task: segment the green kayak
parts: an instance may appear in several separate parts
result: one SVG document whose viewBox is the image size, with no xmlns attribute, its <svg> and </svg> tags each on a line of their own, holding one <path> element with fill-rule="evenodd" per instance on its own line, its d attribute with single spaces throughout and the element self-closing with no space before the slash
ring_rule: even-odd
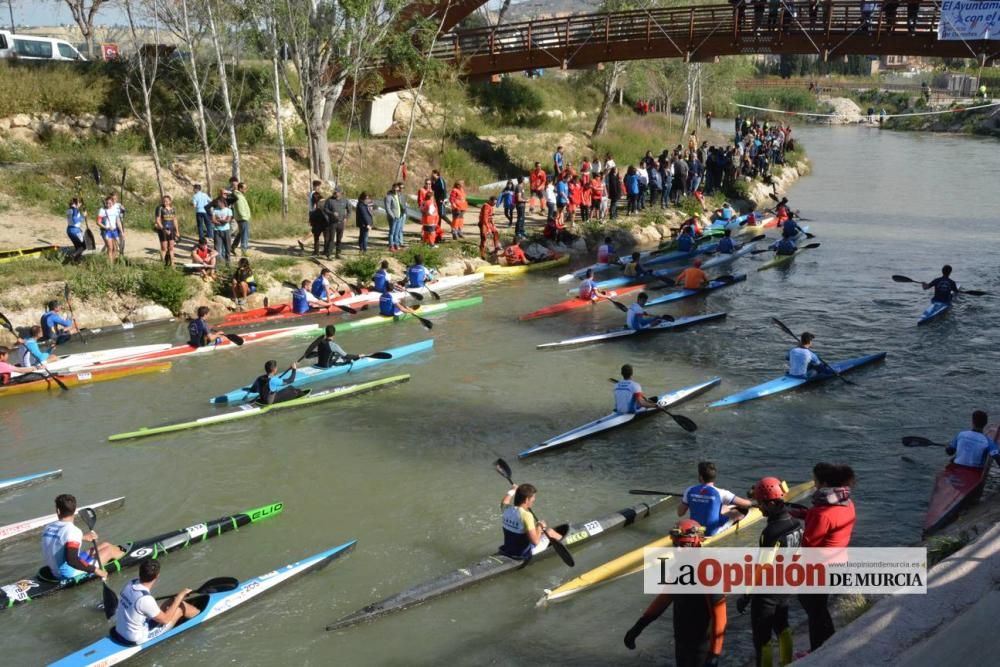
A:
<svg viewBox="0 0 1000 667">
<path fill-rule="evenodd" d="M 338 334 L 354 330 L 363 329 L 384 324 L 415 319 L 412 315 L 405 313 L 395 317 L 379 315 L 338 323 L 335 326 Z M 481 296 L 424 305 L 415 311 L 421 317 L 433 316 L 449 311 L 482 304 L 483 300 Z M 315 337 L 319 332 L 315 330 L 302 331 L 302 334 Z"/>
<path fill-rule="evenodd" d="M 304 390 L 304 394 L 298 398 L 268 405 L 246 404 L 230 410 L 196 420 L 171 424 L 155 427 L 144 427 L 132 432 L 112 435 L 108 437 L 108 441 L 121 441 L 180 431 L 236 421 L 257 416 L 280 409 L 302 407 L 349 396 L 372 390 L 384 386 L 405 382 L 410 379 L 410 375 L 404 374 L 351 385 L 342 386 L 314 393 L 309 389 Z"/>
</svg>

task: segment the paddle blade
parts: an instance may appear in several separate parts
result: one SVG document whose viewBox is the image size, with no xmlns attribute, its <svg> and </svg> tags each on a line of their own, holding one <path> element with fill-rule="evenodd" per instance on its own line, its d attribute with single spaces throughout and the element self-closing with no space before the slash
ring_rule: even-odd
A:
<svg viewBox="0 0 1000 667">
<path fill-rule="evenodd" d="M 778 319 L 774 317 L 771 318 L 772 323 L 777 326 L 790 336 L 797 339 L 799 338 L 795 333 L 782 322 Z"/>
<path fill-rule="evenodd" d="M 894 282 L 901 283 L 915 283 L 919 282 L 908 277 L 901 275 L 895 274 L 890 277 Z"/>
<path fill-rule="evenodd" d="M 12 334 L 16 335 L 12 324 L 8 318 L 2 313 L 0 313 L 0 326 L 8 330 Z"/>
<path fill-rule="evenodd" d="M 984 291 L 978 290 L 960 290 L 961 295 L 962 294 L 974 296 L 985 296 L 990 294 Z"/>
<path fill-rule="evenodd" d="M 440 295 L 434 291 L 429 288 L 425 287 L 435 301 L 440 301 L 441 299 Z"/>
<path fill-rule="evenodd" d="M 53 380 L 60 388 L 61 390 L 65 391 L 69 390 L 68 386 L 61 381 L 58 376 L 51 373 L 47 373 L 47 376 Z"/>
<path fill-rule="evenodd" d="M 616 308 L 623 312 L 628 312 L 628 307 L 621 303 L 615 300 L 609 298 L 608 301 L 612 303 Z"/>
<path fill-rule="evenodd" d="M 732 283 L 736 279 L 731 275 L 725 275 L 719 276 L 714 280 L 721 282 L 726 283 Z"/>
<path fill-rule="evenodd" d="M 408 291 L 408 294 L 415 299 L 419 301 L 423 301 L 424 297 L 424 295 L 418 292 L 412 291 Z"/>
<path fill-rule="evenodd" d="M 761 234 L 756 236 L 755 236 L 750 239 L 745 243 L 753 243 L 761 241 L 766 239 L 766 235 L 765 234 Z"/>
<path fill-rule="evenodd" d="M 103 583 L 102 592 L 102 605 L 106 619 L 112 619 L 116 614 L 119 602 L 116 595 L 105 580 Z"/>
<path fill-rule="evenodd" d="M 932 446 L 941 447 L 946 447 L 949 445 L 934 442 L 926 438 L 918 436 L 904 436 L 902 439 L 903 446 L 908 447 L 928 447 Z"/>
<path fill-rule="evenodd" d="M 672 316 L 667 314 L 663 314 L 663 315 L 658 316 L 658 319 L 668 322 L 674 322 L 676 318 Z"/>
<path fill-rule="evenodd" d="M 244 343 L 244 339 L 240 336 L 236 334 L 231 334 L 227 333 L 223 335 L 227 338 L 227 339 L 233 343 L 238 346 L 242 346 Z"/>
<path fill-rule="evenodd" d="M 344 305 L 336 305 L 337 308 L 344 312 L 351 314 L 357 314 L 357 310 L 351 307 Z"/>
<path fill-rule="evenodd" d="M 87 507 L 80 510 L 78 514 L 87 526 L 90 531 L 93 531 L 96 524 L 97 517 L 95 512 L 91 507 Z"/>
<path fill-rule="evenodd" d="M 383 352 L 378 352 L 367 355 L 366 356 L 370 358 L 387 360 L 393 358 L 393 355 L 391 353 L 382 351 Z"/>
<path fill-rule="evenodd" d="M 556 553 L 565 564 L 570 567 L 575 567 L 575 562 L 572 556 L 566 547 L 559 541 L 551 540 L 550 542 Z"/>
<path fill-rule="evenodd" d="M 324 338 L 324 336 L 319 336 L 308 346 L 303 354 L 299 359 L 299 361 L 316 356 L 318 347 Z"/>
<path fill-rule="evenodd" d="M 510 483 L 513 485 L 512 476 L 512 471 L 508 463 L 501 458 L 498 458 L 494 463 L 495 470 Z"/>
<path fill-rule="evenodd" d="M 817 242 L 815 243 L 811 243 L 806 245 L 798 250 L 813 249 L 820 247 L 821 243 Z"/>
<path fill-rule="evenodd" d="M 291 290 L 295 290 L 299 288 L 298 287 L 293 283 L 289 281 L 282 281 L 282 286 L 286 288 Z M 267 297 L 265 297 L 265 301 L 267 300 Z M 267 304 L 265 302 L 265 306 L 265 308 Z"/>
<path fill-rule="evenodd" d="M 696 423 L 692 420 L 682 415 L 677 415 L 667 412 L 679 426 L 688 432 L 695 432 L 698 428 Z"/>
<path fill-rule="evenodd" d="M 414 315 L 420 322 L 423 327 L 429 331 L 433 329 L 433 323 L 429 320 L 425 318 L 418 316 L 414 314 Z"/>
</svg>

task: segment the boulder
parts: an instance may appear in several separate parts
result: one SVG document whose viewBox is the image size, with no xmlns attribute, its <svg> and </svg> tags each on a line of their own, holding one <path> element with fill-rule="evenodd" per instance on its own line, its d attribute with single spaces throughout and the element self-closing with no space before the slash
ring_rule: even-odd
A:
<svg viewBox="0 0 1000 667">
<path fill-rule="evenodd" d="M 10 128 L 21 128 L 30 127 L 33 119 L 27 114 L 16 114 L 10 118 Z"/>
</svg>

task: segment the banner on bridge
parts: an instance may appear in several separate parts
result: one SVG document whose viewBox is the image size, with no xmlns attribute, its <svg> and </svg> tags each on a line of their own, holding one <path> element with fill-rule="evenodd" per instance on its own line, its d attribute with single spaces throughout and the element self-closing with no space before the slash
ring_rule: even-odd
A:
<svg viewBox="0 0 1000 667">
<path fill-rule="evenodd" d="M 938 40 L 963 40 L 967 41 L 988 40 L 1000 40 L 1000 0 L 943 0 L 941 4 L 941 16 L 939 24 Z"/>
</svg>

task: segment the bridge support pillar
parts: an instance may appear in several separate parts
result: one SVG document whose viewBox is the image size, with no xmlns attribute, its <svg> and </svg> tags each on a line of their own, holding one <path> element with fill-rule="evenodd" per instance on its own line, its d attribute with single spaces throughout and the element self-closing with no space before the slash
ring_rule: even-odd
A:
<svg viewBox="0 0 1000 667">
<path fill-rule="evenodd" d="M 400 101 L 398 93 L 393 92 L 377 96 L 365 106 L 363 116 L 364 128 L 372 135 L 383 135 L 393 124 L 395 111 Z"/>
</svg>

